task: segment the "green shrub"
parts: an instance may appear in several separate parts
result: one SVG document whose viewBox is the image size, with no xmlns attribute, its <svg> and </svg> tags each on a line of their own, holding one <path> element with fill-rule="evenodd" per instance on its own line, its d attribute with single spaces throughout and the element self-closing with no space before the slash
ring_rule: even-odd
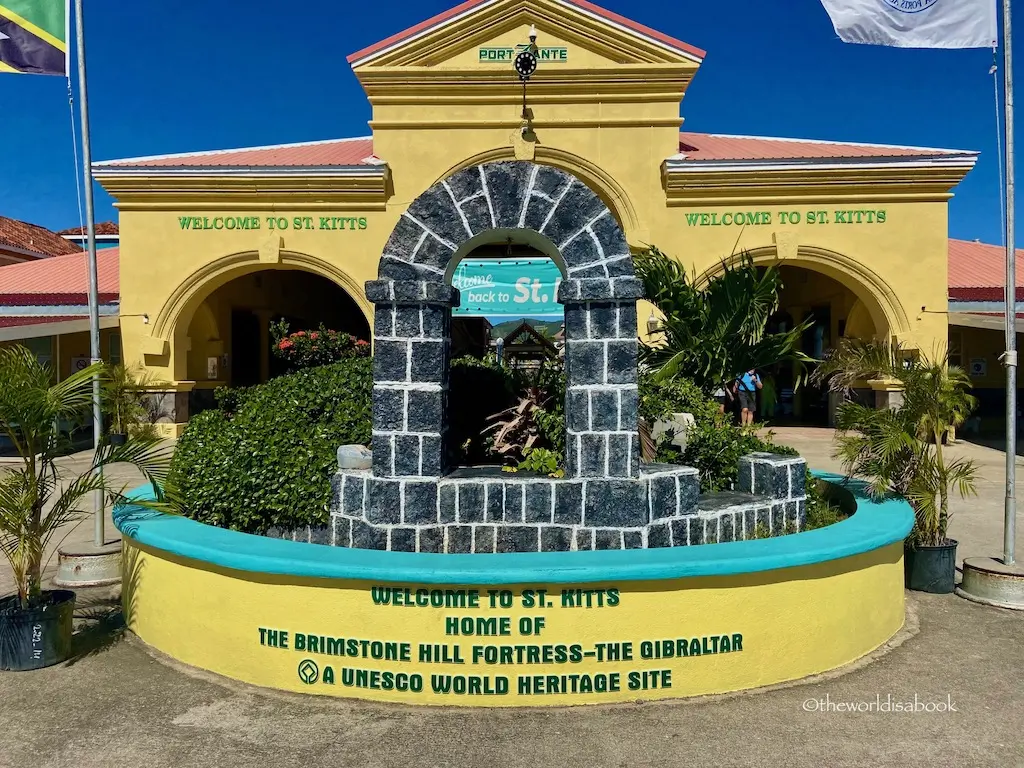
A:
<svg viewBox="0 0 1024 768">
<path fill-rule="evenodd" d="M 715 421 L 720 414 L 719 404 L 708 397 L 689 379 L 679 378 L 663 381 L 656 381 L 650 374 L 641 376 L 639 387 L 640 405 L 639 403 L 640 417 L 652 425 L 658 420 L 664 419 L 671 413 L 692 413 L 697 422 L 706 422 Z"/>
<path fill-rule="evenodd" d="M 482 360 L 469 356 L 452 360 L 449 387 L 448 427 L 453 463 L 459 465 L 477 465 L 495 462 L 489 451 L 491 440 L 482 434 L 489 423 L 487 418 L 510 407 L 517 401 L 519 392 L 525 384 L 520 373 L 514 369 L 503 366 L 492 356 Z"/>
<path fill-rule="evenodd" d="M 274 355 L 285 362 L 289 371 L 326 365 L 351 357 L 369 357 L 371 348 L 370 343 L 351 334 L 326 328 L 322 322 L 316 330 L 302 330 L 290 332 L 289 325 L 284 319 L 270 325 L 270 331 L 272 338 L 272 351 Z"/>
<path fill-rule="evenodd" d="M 191 420 L 177 445 L 172 470 L 173 481 L 179 490 L 188 516 L 201 522 L 251 533 L 262 533 L 273 526 L 288 529 L 306 525 L 323 525 L 328 521 L 329 479 L 336 466 L 336 448 L 343 444 L 368 444 L 371 436 L 372 361 L 368 358 L 351 358 L 329 365 L 306 369 L 219 398 L 220 405 L 230 404 L 230 411 L 208 410 Z"/>
</svg>

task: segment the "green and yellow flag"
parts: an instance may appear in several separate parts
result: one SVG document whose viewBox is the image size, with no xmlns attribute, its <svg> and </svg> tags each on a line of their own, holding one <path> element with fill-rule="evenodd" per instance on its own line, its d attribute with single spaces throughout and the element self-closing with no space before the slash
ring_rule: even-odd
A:
<svg viewBox="0 0 1024 768">
<path fill-rule="evenodd" d="M 67 75 L 68 70 L 68 9 L 67 0 L 0 0 L 0 73 L 9 72 L 13 73 Z"/>
</svg>

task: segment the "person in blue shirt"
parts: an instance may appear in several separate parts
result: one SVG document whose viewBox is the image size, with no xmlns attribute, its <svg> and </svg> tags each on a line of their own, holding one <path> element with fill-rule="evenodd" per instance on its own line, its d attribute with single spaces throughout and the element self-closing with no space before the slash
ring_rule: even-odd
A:
<svg viewBox="0 0 1024 768">
<path fill-rule="evenodd" d="M 741 412 L 741 424 L 745 426 L 752 425 L 755 420 L 757 391 L 762 388 L 762 382 L 755 370 L 751 369 L 737 378 L 738 395 Z"/>
</svg>

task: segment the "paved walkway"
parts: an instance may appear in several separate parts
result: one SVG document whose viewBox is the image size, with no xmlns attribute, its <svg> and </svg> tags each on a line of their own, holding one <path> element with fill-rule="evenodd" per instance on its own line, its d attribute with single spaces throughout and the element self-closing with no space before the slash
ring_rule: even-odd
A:
<svg viewBox="0 0 1024 768">
<path fill-rule="evenodd" d="M 151 653 L 139 642 L 99 625 L 78 635 L 77 657 L 66 665 L 28 674 L 0 673 L 0 766 L 253 766 L 396 766 L 622 768 L 642 766 L 869 766 L 992 767 L 1024 766 L 1024 689 L 1019 674 L 1024 665 L 1024 614 L 985 608 L 954 596 L 908 595 L 910 618 L 901 643 L 876 659 L 827 679 L 775 690 L 690 702 L 529 711 L 481 711 L 377 706 L 264 691 L 185 668 Z M 995 450 L 968 445 L 956 448 L 984 462 L 980 498 L 958 508 L 956 534 L 970 554 L 991 552 L 1001 544 L 1001 455 Z M 828 468 L 829 432 L 779 429 L 779 440 L 805 451 L 814 466 Z M 954 707 L 945 713 L 839 712 L 840 704 L 861 708 L 889 701 L 914 702 Z M 83 590 L 82 601 L 95 604 L 110 595 Z"/>
</svg>

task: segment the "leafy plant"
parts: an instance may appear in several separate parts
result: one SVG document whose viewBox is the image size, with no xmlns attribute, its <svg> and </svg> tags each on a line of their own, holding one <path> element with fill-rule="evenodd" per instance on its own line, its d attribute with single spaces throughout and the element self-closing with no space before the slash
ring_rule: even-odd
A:
<svg viewBox="0 0 1024 768">
<path fill-rule="evenodd" d="M 151 423 L 146 403 L 146 392 L 158 385 L 153 377 L 141 367 L 119 364 L 105 366 L 102 384 L 102 396 L 101 403 L 103 412 L 110 419 L 110 432 L 117 434 L 133 434 L 153 438 L 157 437 L 155 426 Z"/>
<path fill-rule="evenodd" d="M 372 361 L 368 358 L 356 357 L 282 376 L 245 390 L 240 396 L 223 398 L 221 402 L 230 401 L 233 411 L 211 410 L 192 418 L 177 445 L 171 475 L 189 517 L 214 525 L 252 533 L 263 533 L 271 527 L 290 529 L 307 525 L 323 525 L 328 521 L 329 479 L 336 467 L 336 448 L 344 444 L 368 444 L 371 436 Z"/>
<path fill-rule="evenodd" d="M 453 465 L 481 465 L 491 460 L 489 436 L 484 434 L 489 418 L 497 412 L 510 408 L 518 399 L 517 395 L 528 382 L 521 370 L 500 364 L 493 354 L 482 360 L 469 356 L 458 358 L 452 361 L 449 382 L 449 404 L 459 404 L 448 409 L 448 425 Z"/>
<path fill-rule="evenodd" d="M 51 386 L 51 371 L 23 346 L 0 348 L 0 429 L 13 444 L 21 461 L 17 467 L 0 477 L 0 550 L 12 569 L 22 610 L 39 603 L 42 596 L 42 573 L 46 549 L 55 536 L 63 532 L 66 525 L 81 520 L 88 514 L 80 505 L 96 491 L 115 504 L 125 503 L 124 488 L 115 488 L 100 470 L 113 464 L 128 463 L 139 469 L 161 497 L 170 457 L 153 437 L 131 437 L 121 446 L 103 446 L 93 455 L 87 469 L 80 474 L 62 474 L 55 460 L 67 450 L 67 439 L 58 428 L 58 421 L 83 421 L 92 406 L 92 378 L 103 373 L 102 364 L 94 364 Z"/>
<path fill-rule="evenodd" d="M 270 325 L 273 354 L 286 362 L 292 371 L 315 366 L 326 365 L 348 357 L 366 357 L 370 355 L 370 345 L 368 341 L 359 339 L 351 334 L 328 329 L 322 323 L 316 331 L 301 330 L 291 333 L 287 321 L 281 320 Z"/>
<path fill-rule="evenodd" d="M 517 402 L 510 407 L 490 417 L 491 423 L 483 432 L 492 436 L 491 451 L 506 463 L 520 468 L 535 449 L 546 448 L 555 456 L 564 457 L 564 415 L 563 406 L 565 382 L 560 364 L 547 363 L 538 367 L 519 395 Z"/>
<path fill-rule="evenodd" d="M 648 251 L 635 257 L 634 264 L 638 276 L 643 282 L 646 296 L 665 317 L 655 342 L 641 346 L 641 362 L 653 371 L 656 379 L 662 381 L 682 376 L 692 379 L 699 389 L 707 394 L 747 370 L 767 368 L 784 361 L 793 362 L 797 369 L 812 360 L 801 351 L 801 336 L 810 326 L 810 320 L 785 332 L 768 333 L 768 322 L 779 307 L 779 293 L 782 286 L 781 273 L 777 267 L 756 267 L 748 254 L 741 254 L 738 266 L 722 261 L 722 271 L 702 284 L 676 260 L 652 246 Z"/>
<path fill-rule="evenodd" d="M 947 457 L 942 445 L 945 435 L 963 423 L 977 404 L 970 392 L 971 382 L 962 368 L 948 365 L 945 350 L 938 350 L 930 357 L 914 354 L 898 343 L 844 339 L 814 375 L 815 380 L 826 383 L 832 391 L 847 393 L 859 380 L 886 379 L 900 385 L 903 400 L 894 408 L 878 410 L 847 400 L 836 410 L 837 454 L 848 474 L 868 478 L 873 494 L 893 493 L 906 497 L 914 509 L 916 519 L 910 542 L 917 545 L 936 546 L 945 543 L 950 518 L 949 497 L 954 491 L 964 498 L 975 493 L 976 466 L 972 460 Z"/>
</svg>

